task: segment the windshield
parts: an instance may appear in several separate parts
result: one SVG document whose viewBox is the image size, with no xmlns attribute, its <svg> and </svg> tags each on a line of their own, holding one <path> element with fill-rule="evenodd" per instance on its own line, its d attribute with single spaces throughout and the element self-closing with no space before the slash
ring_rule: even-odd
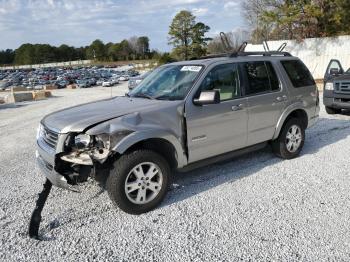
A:
<svg viewBox="0 0 350 262">
<path fill-rule="evenodd" d="M 188 91 L 194 83 L 200 71 L 202 70 L 203 66 L 191 65 L 192 66 L 178 65 L 170 65 L 162 67 L 156 69 L 149 75 L 134 89 L 129 93 L 130 96 L 135 97 L 140 97 L 152 99 L 177 100 L 182 100 L 186 95 Z"/>
</svg>

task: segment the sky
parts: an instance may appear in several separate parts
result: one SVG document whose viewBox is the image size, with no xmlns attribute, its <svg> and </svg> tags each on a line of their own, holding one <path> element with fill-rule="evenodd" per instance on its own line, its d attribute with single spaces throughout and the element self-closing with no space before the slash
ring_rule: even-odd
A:
<svg viewBox="0 0 350 262">
<path fill-rule="evenodd" d="M 181 10 L 190 10 L 196 17 L 196 21 L 201 21 L 212 28 L 207 36 L 213 36 L 222 31 L 226 32 L 246 28 L 244 19 L 241 14 L 241 0 L 110 0 L 0 0 L 0 49 L 15 49 L 24 43 L 46 43 L 57 46 L 65 43 L 76 47 L 88 45 L 95 39 L 100 39 L 104 42 L 117 42 L 135 36 L 148 36 L 150 40 L 150 48 L 168 52 L 171 48 L 168 44 L 167 38 L 170 24 L 175 14 Z"/>
</svg>

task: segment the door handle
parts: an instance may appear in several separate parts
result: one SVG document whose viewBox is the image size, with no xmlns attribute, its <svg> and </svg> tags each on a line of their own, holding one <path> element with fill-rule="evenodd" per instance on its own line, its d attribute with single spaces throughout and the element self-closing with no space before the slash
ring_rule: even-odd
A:
<svg viewBox="0 0 350 262">
<path fill-rule="evenodd" d="M 244 105 L 242 104 L 238 104 L 240 105 L 235 105 L 231 107 L 232 111 L 238 111 L 243 109 Z"/>
<path fill-rule="evenodd" d="M 279 102 L 286 101 L 287 100 L 287 96 L 285 95 L 281 96 L 280 98 L 280 96 L 275 99 Z"/>
</svg>

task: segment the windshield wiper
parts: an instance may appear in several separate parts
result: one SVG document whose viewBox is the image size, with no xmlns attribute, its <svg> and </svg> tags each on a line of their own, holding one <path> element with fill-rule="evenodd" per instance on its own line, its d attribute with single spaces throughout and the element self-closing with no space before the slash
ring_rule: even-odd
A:
<svg viewBox="0 0 350 262">
<path fill-rule="evenodd" d="M 149 99 L 154 100 L 155 98 L 147 94 L 142 93 L 138 93 L 132 96 L 134 97 L 145 98 Z"/>
</svg>

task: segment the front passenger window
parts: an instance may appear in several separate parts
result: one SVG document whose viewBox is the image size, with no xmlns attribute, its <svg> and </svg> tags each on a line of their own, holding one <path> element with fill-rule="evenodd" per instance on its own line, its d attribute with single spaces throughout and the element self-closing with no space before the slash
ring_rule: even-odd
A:
<svg viewBox="0 0 350 262">
<path fill-rule="evenodd" d="M 231 100 L 240 97 L 241 94 L 240 89 L 240 85 L 238 67 L 234 64 L 223 64 L 216 67 L 209 72 L 203 81 L 200 88 L 201 91 L 218 90 L 220 94 L 220 101 Z"/>
</svg>

